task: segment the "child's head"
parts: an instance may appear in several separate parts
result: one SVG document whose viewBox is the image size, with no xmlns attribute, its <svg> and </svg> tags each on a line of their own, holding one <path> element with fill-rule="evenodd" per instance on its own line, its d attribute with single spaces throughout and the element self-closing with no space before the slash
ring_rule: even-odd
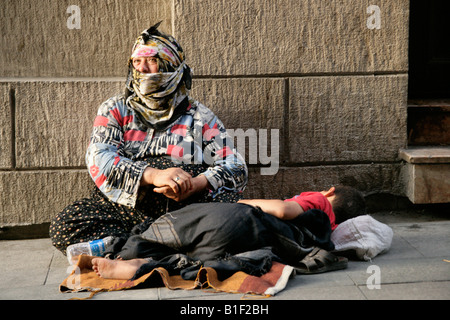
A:
<svg viewBox="0 0 450 320">
<path fill-rule="evenodd" d="M 365 200 L 363 194 L 359 191 L 351 187 L 347 186 L 335 186 L 334 189 L 334 198 L 330 201 L 335 215 L 336 219 L 335 223 L 338 224 L 357 216 L 366 214 L 366 205 Z"/>
</svg>

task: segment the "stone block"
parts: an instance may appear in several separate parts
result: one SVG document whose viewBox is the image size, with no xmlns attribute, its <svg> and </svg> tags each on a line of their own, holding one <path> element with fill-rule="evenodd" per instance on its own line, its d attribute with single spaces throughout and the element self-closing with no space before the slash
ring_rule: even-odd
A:
<svg viewBox="0 0 450 320">
<path fill-rule="evenodd" d="M 101 103 L 114 95 L 124 92 L 124 79 L 120 80 L 64 81 L 25 81 L 16 83 L 16 160 L 18 168 L 36 168 L 85 166 L 84 158 L 96 113 Z"/>
<path fill-rule="evenodd" d="M 244 129 L 253 128 L 280 128 L 283 126 L 285 85 L 285 79 L 269 78 L 235 78 L 233 79 L 194 79 L 191 96 L 205 105 L 213 111 L 224 123 L 227 128 L 240 128 Z"/>
<path fill-rule="evenodd" d="M 396 161 L 398 157 L 398 149 L 406 147 L 407 137 L 406 129 L 407 109 L 406 105 L 407 93 L 407 75 L 392 75 L 388 76 L 351 76 L 290 78 L 289 135 L 290 160 L 294 163 L 316 162 L 351 161 L 357 162 L 366 161 Z"/>
<path fill-rule="evenodd" d="M 340 1 L 290 0 L 268 1 L 257 0 L 247 1 L 187 0 L 174 0 L 173 28 L 175 35 L 187 53 L 188 64 L 192 66 L 197 75 L 247 75 L 364 72 L 408 71 L 408 47 L 409 1 L 405 0 L 397 1 L 377 0 L 377 9 L 372 9 L 370 2 L 354 0 Z"/>
<path fill-rule="evenodd" d="M 399 151 L 399 157 L 407 163 L 402 167 L 401 176 L 404 186 L 404 194 L 415 204 L 450 203 L 450 146 L 426 146 L 420 147 L 414 146 Z"/>
<path fill-rule="evenodd" d="M 450 163 L 432 164 L 418 164 L 406 163 L 402 169 L 402 179 L 405 186 L 405 193 L 412 203 L 417 204 L 448 203 L 450 202 Z"/>
<path fill-rule="evenodd" d="M 10 92 L 11 88 L 9 84 L 0 82 L 0 112 L 2 116 L 0 119 L 0 168 L 10 168 L 12 165 L 12 124 L 12 120 L 10 100 L 11 99 Z"/>
<path fill-rule="evenodd" d="M 41 171 L 22 171 L 0 172 L 0 190 L 2 200 L 0 203 L 0 227 L 9 226 L 26 225 L 50 222 L 53 217 L 64 208 L 75 200 L 88 196 L 93 185 L 92 180 L 90 179 L 86 170 L 48 171 L 43 170 Z"/>
<path fill-rule="evenodd" d="M 126 0 L 99 1 L 79 0 L 75 1 L 63 0 L 40 0 L 36 1 L 20 0 L 13 1 L 3 1 L 0 13 L 0 23 L 2 27 L 2 36 L 0 42 L 0 77 L 98 77 L 125 76 L 127 62 L 134 41 L 141 32 L 160 20 L 164 21 L 160 29 L 171 34 L 172 30 L 171 18 L 172 6 L 170 0 Z M 79 8 L 79 12 L 69 10 L 71 5 L 75 5 Z M 77 26 L 77 17 L 81 18 L 78 30 Z"/>
<path fill-rule="evenodd" d="M 235 145 L 240 153 L 244 156 L 248 164 L 258 164 L 273 165 L 275 161 L 282 162 L 286 153 L 283 143 L 286 132 L 284 123 L 286 106 L 285 97 L 286 87 L 284 79 L 264 78 L 248 78 L 238 79 L 197 79 L 193 81 L 193 88 L 191 96 L 209 108 L 219 117 L 226 127 L 235 138 Z M 269 158 L 264 160 L 265 154 Z"/>
</svg>

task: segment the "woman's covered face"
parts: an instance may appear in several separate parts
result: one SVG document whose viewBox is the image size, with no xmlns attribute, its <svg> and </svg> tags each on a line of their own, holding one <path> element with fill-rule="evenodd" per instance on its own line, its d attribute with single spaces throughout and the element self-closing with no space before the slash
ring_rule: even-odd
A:
<svg viewBox="0 0 450 320">
<path fill-rule="evenodd" d="M 140 56 L 132 58 L 132 64 L 134 68 L 138 71 L 142 73 L 156 73 L 159 71 L 158 62 L 157 58 L 152 56 L 147 56 L 149 57 L 143 56 Z"/>
</svg>

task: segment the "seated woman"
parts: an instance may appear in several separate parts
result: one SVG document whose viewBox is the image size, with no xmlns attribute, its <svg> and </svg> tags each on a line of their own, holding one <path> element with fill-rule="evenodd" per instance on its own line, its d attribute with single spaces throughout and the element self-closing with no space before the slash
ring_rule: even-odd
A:
<svg viewBox="0 0 450 320">
<path fill-rule="evenodd" d="M 64 253 L 69 245 L 110 236 L 118 237 L 129 234 L 135 225 L 156 219 L 167 212 L 181 208 L 190 203 L 218 201 L 225 202 L 235 202 L 239 200 L 248 178 L 247 167 L 242 157 L 234 151 L 233 144 L 222 123 L 212 111 L 189 96 L 192 74 L 186 62 L 183 50 L 174 38 L 157 31 L 159 23 L 142 33 L 134 44 L 131 55 L 125 93 L 111 98 L 103 103 L 98 110 L 86 156 L 87 167 L 95 185 L 92 195 L 68 206 L 53 219 L 50 228 L 50 235 L 54 246 Z"/>
</svg>

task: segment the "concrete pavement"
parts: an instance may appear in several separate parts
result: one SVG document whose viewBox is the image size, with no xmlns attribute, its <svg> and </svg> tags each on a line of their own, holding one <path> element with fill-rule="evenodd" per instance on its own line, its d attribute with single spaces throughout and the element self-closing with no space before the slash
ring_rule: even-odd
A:
<svg viewBox="0 0 450 320">
<path fill-rule="evenodd" d="M 336 299 L 353 300 L 429 300 L 450 300 L 450 215 L 447 220 L 432 221 L 411 218 L 399 219 L 390 219 L 389 214 L 379 215 L 373 214 L 374 218 L 391 226 L 394 231 L 394 239 L 390 251 L 378 256 L 370 262 L 358 261 L 349 261 L 348 269 L 315 275 L 297 275 L 288 281 L 286 288 L 275 296 L 264 300 L 332 300 Z M 31 240 L 0 240 L 0 300 L 67 300 L 74 297 L 81 298 L 88 297 L 90 293 L 59 293 L 59 285 L 68 275 L 69 265 L 65 257 L 51 246 L 51 241 L 47 238 Z M 216 293 L 200 290 L 187 291 L 179 290 L 172 290 L 161 288 L 140 289 L 100 293 L 94 296 L 92 300 L 203 300 L 240 300 L 245 297 L 240 294 Z M 371 268 L 379 268 L 379 273 L 372 273 L 370 266 L 376 266 Z M 370 287 L 376 285 L 379 278 L 380 282 L 379 289 Z"/>
</svg>

